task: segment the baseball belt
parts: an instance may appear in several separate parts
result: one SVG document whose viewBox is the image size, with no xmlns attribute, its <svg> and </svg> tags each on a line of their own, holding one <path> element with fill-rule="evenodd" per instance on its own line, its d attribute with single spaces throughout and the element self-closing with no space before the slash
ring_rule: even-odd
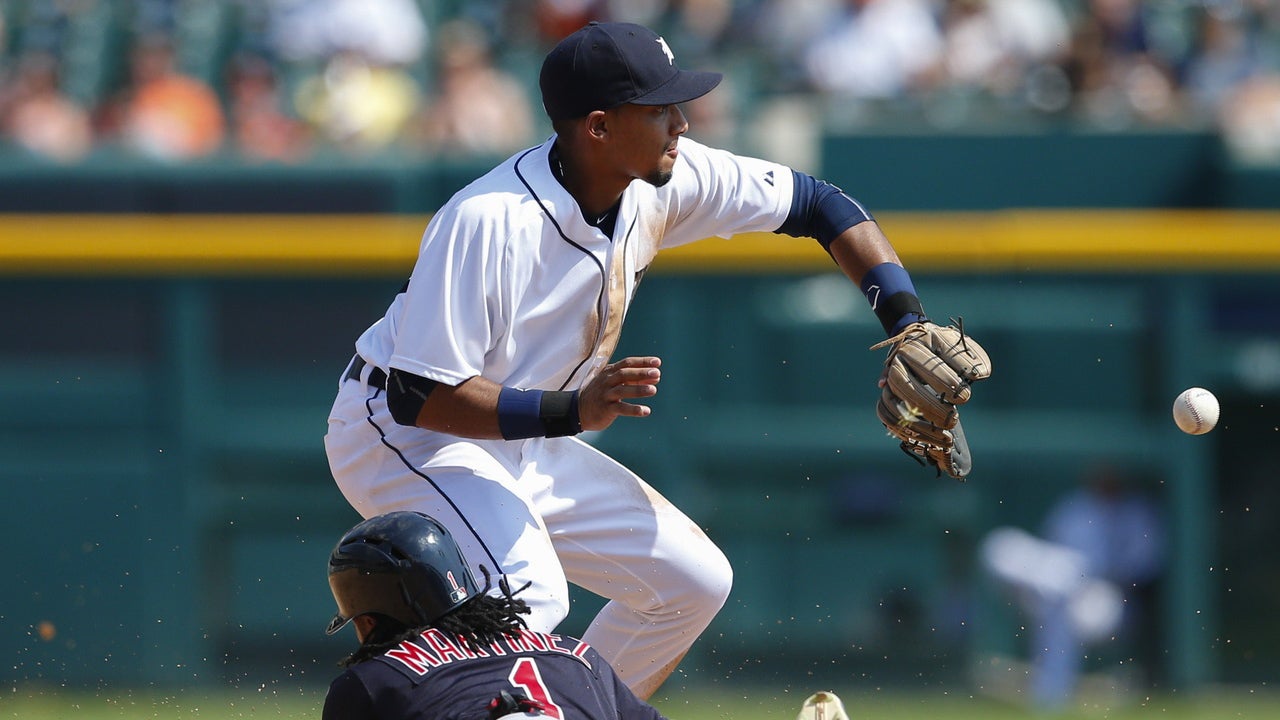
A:
<svg viewBox="0 0 1280 720">
<path fill-rule="evenodd" d="M 357 354 L 352 358 L 345 376 L 348 379 L 360 381 L 363 369 L 367 363 L 362 357 Z M 368 378 L 367 385 L 385 390 L 387 385 L 387 374 L 382 369 L 375 366 L 371 370 Z"/>
</svg>

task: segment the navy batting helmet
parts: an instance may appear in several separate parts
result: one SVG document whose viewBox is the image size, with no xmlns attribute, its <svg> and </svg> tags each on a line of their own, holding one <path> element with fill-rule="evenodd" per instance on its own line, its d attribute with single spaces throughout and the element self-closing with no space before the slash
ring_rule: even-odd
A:
<svg viewBox="0 0 1280 720">
<path fill-rule="evenodd" d="M 356 525 L 346 533 L 332 550 L 328 564 L 328 580 L 339 610 L 325 632 L 334 634 L 356 616 L 375 612 L 412 627 L 424 627 L 482 592 L 455 541 L 443 526 L 425 514 L 407 511 L 397 511 L 371 518 Z"/>
</svg>

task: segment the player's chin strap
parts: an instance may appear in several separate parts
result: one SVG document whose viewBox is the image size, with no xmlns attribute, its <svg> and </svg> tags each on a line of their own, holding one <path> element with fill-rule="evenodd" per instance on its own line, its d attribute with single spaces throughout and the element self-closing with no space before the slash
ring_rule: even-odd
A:
<svg viewBox="0 0 1280 720">
<path fill-rule="evenodd" d="M 489 720 L 498 720 L 509 717 L 523 717 L 545 715 L 545 705 L 535 700 L 530 699 L 519 693 L 513 694 L 504 690 L 489 702 L 487 710 Z"/>
</svg>

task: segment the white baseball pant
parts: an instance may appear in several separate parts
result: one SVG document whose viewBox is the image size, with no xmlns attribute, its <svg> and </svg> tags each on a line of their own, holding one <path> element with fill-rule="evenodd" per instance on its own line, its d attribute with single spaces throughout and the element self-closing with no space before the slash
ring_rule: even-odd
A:
<svg viewBox="0 0 1280 720">
<path fill-rule="evenodd" d="M 331 410 L 325 444 L 333 476 L 346 499 L 365 518 L 395 510 L 418 510 L 433 517 L 449 528 L 482 584 L 481 566 L 504 573 L 515 590 L 530 581 L 532 585 L 519 596 L 532 607 L 529 628 L 550 633 L 567 616 L 570 582 L 609 600 L 581 638 L 597 649 L 635 693 L 644 699 L 658 688 L 724 604 L 733 578 L 727 559 L 694 522 L 631 471 L 578 438 L 501 441 L 470 440 L 396 424 L 385 405 L 385 393 L 354 380 L 343 382 Z"/>
</svg>

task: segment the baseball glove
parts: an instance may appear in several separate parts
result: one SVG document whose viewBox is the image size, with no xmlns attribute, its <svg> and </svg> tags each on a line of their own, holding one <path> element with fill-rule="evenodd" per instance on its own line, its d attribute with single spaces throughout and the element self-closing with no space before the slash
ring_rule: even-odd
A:
<svg viewBox="0 0 1280 720">
<path fill-rule="evenodd" d="M 989 377 L 991 372 L 990 360 L 985 350 L 963 331 L 963 322 L 957 319 L 954 326 L 941 326 L 929 321 L 913 323 L 897 335 L 874 345 L 872 349 L 889 348 L 880 382 L 882 390 L 877 406 L 877 415 L 890 434 L 899 440 L 901 449 L 920 462 L 958 479 L 965 479 L 972 467 L 969 449 L 960 421 L 957 407 L 970 399 L 972 383 Z"/>
</svg>

